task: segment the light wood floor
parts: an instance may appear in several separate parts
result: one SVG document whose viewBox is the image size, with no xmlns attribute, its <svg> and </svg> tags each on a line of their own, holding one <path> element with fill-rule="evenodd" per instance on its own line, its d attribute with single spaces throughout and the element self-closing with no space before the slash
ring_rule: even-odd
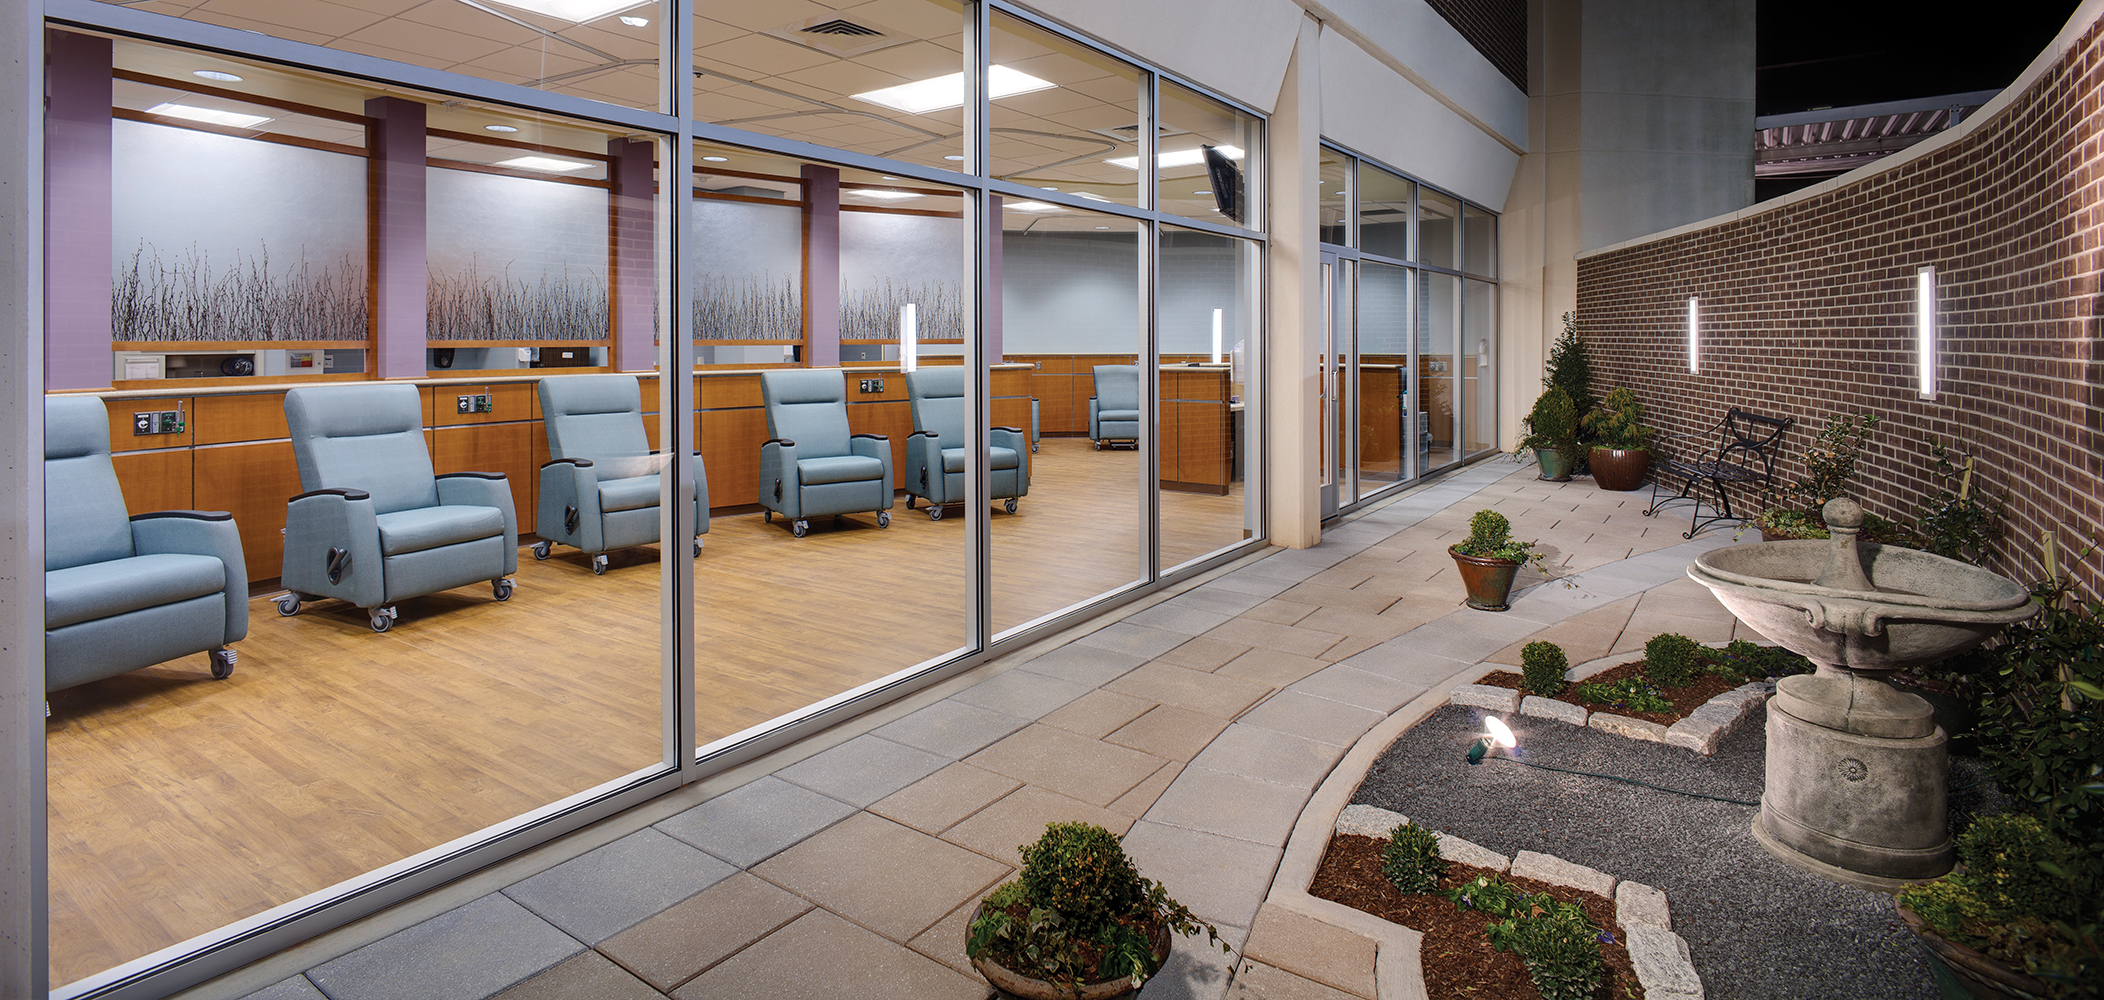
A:
<svg viewBox="0 0 2104 1000">
<path fill-rule="evenodd" d="M 286 620 L 259 599 L 234 678 L 209 681 L 203 655 L 54 694 L 48 731 L 52 982 L 71 982 L 658 762 L 660 754 L 659 565 L 653 548 L 616 553 L 608 575 L 595 578 L 574 550 L 538 564 L 523 550 L 517 597 L 502 605 L 474 586 L 403 603 L 393 631 L 371 634 L 362 611 L 323 601 Z M 696 570 L 699 732 L 705 743 L 965 645 L 965 523 L 956 507 L 939 523 L 899 505 L 890 530 L 877 530 L 873 514 L 818 521 L 803 540 L 757 514 L 716 518 Z M 1081 439 L 1045 438 L 1020 515 L 992 514 L 996 631 L 1069 607 L 1141 576 L 1137 455 L 1094 451 Z M 1244 538 L 1240 484 L 1227 496 L 1163 492 L 1163 566 L 1173 566 Z"/>
</svg>

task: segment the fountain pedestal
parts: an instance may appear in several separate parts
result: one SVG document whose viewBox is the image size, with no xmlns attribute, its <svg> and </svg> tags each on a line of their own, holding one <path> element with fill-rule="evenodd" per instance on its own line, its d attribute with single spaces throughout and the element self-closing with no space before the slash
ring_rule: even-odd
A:
<svg viewBox="0 0 2104 1000">
<path fill-rule="evenodd" d="M 1915 550 L 1858 544 L 1861 506 L 1840 498 L 1822 511 L 1833 539 L 1742 544 L 1706 553 L 1688 571 L 1744 623 L 1818 665 L 1816 674 L 1784 678 L 1768 708 L 1765 789 L 1752 834 L 1772 853 L 1787 862 L 1845 882 L 1886 890 L 1945 874 L 1955 855 L 1947 830 L 1947 740 L 1925 699 L 1895 689 L 1883 678 L 1898 669 L 1946 658 L 2035 613 L 2028 591 L 2013 581 L 1976 567 Z"/>
</svg>

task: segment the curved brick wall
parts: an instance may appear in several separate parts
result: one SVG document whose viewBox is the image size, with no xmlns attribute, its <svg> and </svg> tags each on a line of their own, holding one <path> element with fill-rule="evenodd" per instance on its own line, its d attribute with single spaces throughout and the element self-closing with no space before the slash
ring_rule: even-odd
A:
<svg viewBox="0 0 2104 1000">
<path fill-rule="evenodd" d="M 2042 577 L 2036 539 L 2047 528 L 2078 545 L 2104 531 L 2104 359 L 2104 35 L 2093 21 L 2058 60 L 2022 88 L 2010 104 L 1947 143 L 1839 187 L 1687 231 L 1599 252 L 1578 261 L 1578 310 L 1595 362 L 1599 390 L 1629 384 L 1668 432 L 1699 432 L 1732 405 L 1798 419 L 1785 443 L 1783 476 L 1797 476 L 1802 449 L 1829 414 L 1861 409 L 1885 418 L 1859 473 L 1858 497 L 1876 513 L 1908 516 L 1932 485 L 1924 436 L 1932 434 L 1980 457 L 1979 482 L 2010 495 L 2006 530 L 1990 565 L 2023 581 Z M 1917 398 L 1913 324 L 1916 272 L 1933 264 L 1940 288 L 1940 392 L 1934 401 Z M 1686 372 L 1686 299 L 1701 299 L 1701 373 Z M 2104 593 L 2104 555 L 2093 551 L 2073 569 L 2088 594 Z"/>
</svg>

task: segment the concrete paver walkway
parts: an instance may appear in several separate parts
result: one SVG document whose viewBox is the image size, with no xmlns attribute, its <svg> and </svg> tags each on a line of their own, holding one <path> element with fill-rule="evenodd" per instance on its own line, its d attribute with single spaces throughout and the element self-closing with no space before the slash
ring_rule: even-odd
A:
<svg viewBox="0 0 2104 1000">
<path fill-rule="evenodd" d="M 1145 998 L 1385 998 L 1394 988 L 1377 986 L 1375 941 L 1266 902 L 1290 835 L 1314 791 L 1352 747 L 1402 706 L 1517 661 L 1522 644 L 1540 637 L 1563 643 L 1574 663 L 1633 648 L 1662 630 L 1710 641 L 1747 636 L 1709 594 L 1683 576 L 1695 553 L 1732 542 L 1729 525 L 1686 542 L 1681 517 L 1642 518 L 1643 495 L 1600 492 L 1587 480 L 1554 485 L 1495 461 L 1468 468 L 1331 529 L 1314 549 L 1274 551 L 1177 593 L 1003 658 L 777 754 L 700 783 L 184 994 L 197 1000 L 576 998 L 984 998 L 988 989 L 961 955 L 966 923 L 979 897 L 1019 865 L 1017 850 L 1053 820 L 1091 820 L 1122 834 L 1134 861 L 1240 948 L 1246 960 L 1230 986 L 1227 957 L 1183 940 Z M 1448 547 L 1482 506 L 1506 513 L 1518 538 L 1537 538 L 1557 580 L 1531 573 L 1506 614 L 1465 609 Z"/>
</svg>

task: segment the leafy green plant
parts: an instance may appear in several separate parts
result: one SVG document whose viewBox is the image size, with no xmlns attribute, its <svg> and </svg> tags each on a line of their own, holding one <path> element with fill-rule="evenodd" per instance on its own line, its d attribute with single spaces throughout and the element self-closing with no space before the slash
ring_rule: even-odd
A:
<svg viewBox="0 0 2104 1000">
<path fill-rule="evenodd" d="M 1436 832 L 1412 822 L 1407 822 L 1396 826 L 1383 853 L 1383 873 L 1401 894 L 1431 893 L 1446 872 L 1448 863 L 1440 856 Z"/>
<path fill-rule="evenodd" d="M 1502 918 L 1514 916 L 1519 910 L 1522 895 L 1517 887 L 1496 875 L 1483 875 L 1469 882 L 1445 890 L 1442 894 L 1459 909 L 1474 909 L 1492 917 Z"/>
<path fill-rule="evenodd" d="M 2071 919 L 2079 916 L 2083 901 L 2076 873 L 2082 867 L 2070 846 L 2051 835 L 2037 818 L 2016 813 L 1981 817 L 1958 838 L 1956 847 L 1966 870 L 1964 880 L 1976 890 L 1983 904 L 1998 914 L 2031 914 L 2048 920 Z"/>
<path fill-rule="evenodd" d="M 1598 403 L 1591 390 L 1593 374 L 1589 351 L 1580 334 L 1580 325 L 1574 311 L 1563 314 L 1563 330 L 1557 340 L 1553 342 L 1545 360 L 1544 388 L 1560 389 L 1571 399 L 1574 410 L 1574 425 L 1582 430 L 1586 418 Z"/>
<path fill-rule="evenodd" d="M 1568 666 L 1567 654 L 1558 644 L 1539 639 L 1522 647 L 1521 658 L 1525 688 L 1531 693 L 1543 697 L 1554 697 L 1564 689 L 1567 683 L 1565 676 Z"/>
<path fill-rule="evenodd" d="M 1527 896 L 1519 905 L 1522 914 L 1486 927 L 1486 935 L 1495 950 L 1516 952 L 1526 964 L 1534 984 L 1544 1000 L 1588 1000 L 1603 984 L 1606 972 L 1600 949 L 1603 933 L 1575 903 L 1560 903 L 1543 894 Z"/>
<path fill-rule="evenodd" d="M 1550 388 L 1538 397 L 1531 411 L 1522 421 L 1528 434 L 1519 442 L 1514 458 L 1523 461 L 1537 450 L 1555 450 L 1567 467 L 1573 466 L 1581 455 L 1578 439 L 1579 419 L 1577 408 L 1569 395 L 1561 388 Z"/>
<path fill-rule="evenodd" d="M 1595 447 L 1626 450 L 1647 448 L 1657 429 L 1642 424 L 1645 413 L 1644 407 L 1633 391 L 1625 387 L 1617 387 L 1609 392 L 1603 404 L 1584 417 L 1584 425 L 1593 435 L 1592 443 Z"/>
<path fill-rule="evenodd" d="M 1533 557 L 1532 549 L 1536 542 L 1519 542 L 1511 539 L 1509 520 L 1496 511 L 1485 509 L 1477 512 L 1470 520 L 1471 532 L 1468 538 L 1453 547 L 1460 554 L 1480 557 L 1527 561 Z"/>
<path fill-rule="evenodd" d="M 1674 703 L 1660 695 L 1653 684 L 1640 675 L 1612 682 L 1591 682 L 1579 684 L 1576 693 L 1582 703 L 1624 708 L 1631 711 L 1651 713 L 1663 713 L 1674 711 Z"/>
<path fill-rule="evenodd" d="M 2002 644 L 1985 653 L 1985 669 L 1971 674 L 1977 686 L 1971 699 L 1977 718 L 1975 733 L 1990 771 L 2002 791 L 2025 803 L 2062 836 L 2094 853 L 2104 853 L 2104 604 L 2071 602 L 2063 592 L 2044 584 L 2033 593 L 2041 608 L 2035 617 L 2006 629 Z"/>
<path fill-rule="evenodd" d="M 1942 879 L 1904 891 L 1898 898 L 1935 932 L 1950 941 L 1982 951 L 2054 985 L 2055 997 L 2104 997 L 2104 947 L 2100 947 L 2099 922 L 2104 916 L 2104 894 L 2100 894 L 2099 860 L 2055 836 L 2033 816 L 2005 815 L 1980 818 L 1958 838 L 1957 848 L 1965 867 Z"/>
<path fill-rule="evenodd" d="M 1706 669 L 1713 673 L 1745 680 L 1762 679 L 1811 672 L 1814 668 L 1809 660 L 1784 648 L 1763 646 L 1746 640 L 1732 640 L 1722 651 L 1715 653 Z"/>
<path fill-rule="evenodd" d="M 1188 908 L 1169 897 L 1160 883 L 1139 876 L 1116 836 L 1095 824 L 1051 823 L 1037 842 L 1019 847 L 1025 864 L 1018 878 L 1000 885 L 984 899 L 967 932 L 966 955 L 986 959 L 1019 973 L 1072 989 L 1083 983 L 1128 979 L 1136 990 L 1159 970 L 1153 957 L 1153 929 L 1161 924 L 1186 937 L 1205 930 L 1211 943 L 1231 952 L 1214 926 L 1197 920 Z"/>
<path fill-rule="evenodd" d="M 1706 658 L 1707 649 L 1688 637 L 1673 633 L 1664 633 L 1653 637 L 1645 643 L 1645 675 L 1659 685 L 1669 688 L 1683 687 L 1695 680 Z"/>
<path fill-rule="evenodd" d="M 1916 530 L 1922 539 L 1922 547 L 1935 554 L 1981 564 L 1993 540 L 1999 536 L 2006 497 L 1990 497 L 1983 491 L 1976 496 L 1973 489 L 1974 458 L 1966 455 L 1962 471 L 1952 460 L 1949 449 L 1933 435 L 1925 438 L 1934 461 L 1933 474 L 1940 483 L 1938 491 L 1923 498 L 1916 511 Z"/>
</svg>

